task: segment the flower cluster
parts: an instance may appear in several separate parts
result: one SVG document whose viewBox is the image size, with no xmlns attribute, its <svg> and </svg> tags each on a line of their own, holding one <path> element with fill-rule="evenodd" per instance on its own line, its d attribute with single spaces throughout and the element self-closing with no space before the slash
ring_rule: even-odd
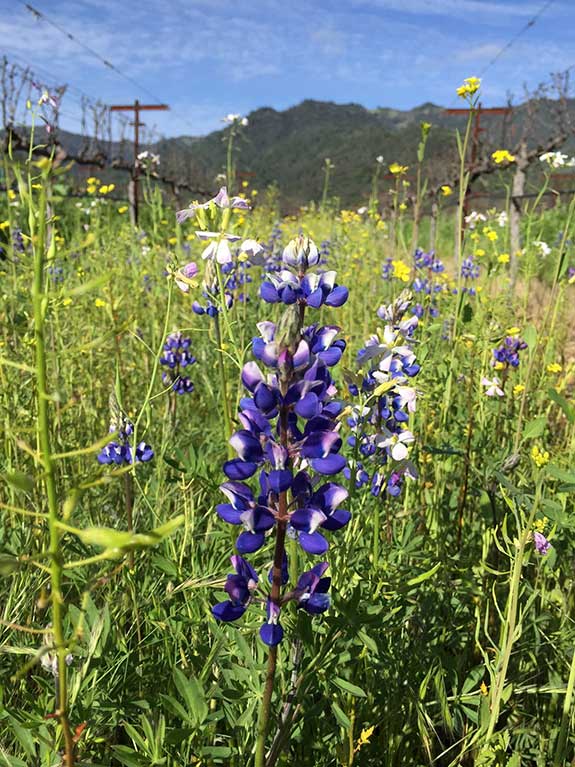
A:
<svg viewBox="0 0 575 767">
<path fill-rule="evenodd" d="M 491 362 L 492 366 L 498 370 L 507 370 L 511 367 L 515 368 L 519 366 L 520 361 L 519 352 L 527 348 L 526 342 L 516 335 L 508 335 L 499 346 L 492 350 L 493 358 Z"/>
<path fill-rule="evenodd" d="M 348 297 L 348 291 L 347 287 L 336 285 L 336 271 L 327 271 L 320 273 L 307 273 L 307 268 L 319 265 L 322 256 L 315 244 L 307 238 L 301 236 L 297 241 L 293 241 L 285 248 L 283 259 L 285 264 L 298 272 L 283 269 L 276 273 L 269 274 L 267 280 L 262 283 L 260 290 L 260 294 L 264 301 L 271 303 L 298 304 L 318 308 L 323 305 L 335 307 L 340 307 L 345 303 Z"/>
<path fill-rule="evenodd" d="M 134 451 L 131 438 L 133 434 L 133 424 L 124 416 L 120 415 L 118 416 L 113 416 L 110 425 L 109 431 L 114 434 L 114 439 L 107 444 L 98 455 L 97 459 L 100 464 L 114 464 L 118 465 L 131 464 L 135 461 L 138 462 L 149 462 L 154 456 L 154 452 L 151 446 L 143 441 L 139 442 Z"/>
<path fill-rule="evenodd" d="M 373 335 L 358 354 L 358 363 L 363 370 L 354 378 L 350 377 L 348 384 L 350 395 L 361 398 L 361 403 L 353 407 L 347 422 L 351 430 L 348 443 L 355 453 L 344 473 L 359 487 L 370 483 L 372 495 L 379 496 L 384 488 L 390 496 L 400 495 L 403 477 L 417 478 L 416 470 L 409 460 L 409 448 L 415 437 L 407 427 L 410 413 L 415 412 L 417 395 L 415 388 L 406 384 L 420 371 L 412 345 L 414 331 L 419 323 L 417 315 L 403 318 L 411 305 L 411 297 L 405 290 L 393 304 L 380 307 L 377 315 L 387 323 L 381 336 Z M 367 469 L 367 460 L 372 466 L 371 477 Z"/>
<path fill-rule="evenodd" d="M 175 332 L 170 334 L 167 338 L 163 348 L 163 353 L 159 360 L 160 364 L 166 368 L 162 373 L 162 380 L 164 384 L 169 385 L 174 392 L 180 395 L 191 393 L 194 389 L 194 385 L 189 377 L 185 374 L 184 369 L 196 362 L 196 358 L 191 354 L 191 338 L 183 336 L 181 332 Z"/>
<path fill-rule="evenodd" d="M 266 321 L 257 324 L 261 335 L 253 340 L 252 349 L 255 360 L 244 364 L 241 380 L 246 392 L 240 403 L 239 420 L 241 427 L 229 441 L 238 456 L 227 461 L 222 468 L 228 479 L 220 486 L 228 501 L 217 506 L 216 512 L 224 521 L 242 528 L 235 545 L 240 555 L 257 552 L 275 531 L 274 565 L 270 574 L 271 592 L 265 600 L 267 618 L 260 632 L 261 639 L 270 646 L 276 645 L 283 636 L 280 620 L 281 609 L 290 600 L 311 614 L 323 612 L 329 605 L 328 588 L 330 580 L 322 577 L 328 563 L 317 564 L 298 579 L 291 591 L 285 590 L 288 580 L 288 566 L 285 545 L 286 535 L 296 538 L 304 552 L 313 555 L 325 554 L 329 546 L 325 533 L 337 531 L 348 523 L 351 514 L 340 507 L 347 497 L 347 491 L 334 481 L 321 479 L 338 473 L 345 467 L 338 420 L 343 405 L 334 399 L 337 390 L 330 369 L 340 361 L 346 343 L 337 337 L 339 328 L 335 326 L 304 325 L 306 306 L 339 305 L 344 302 L 328 303 L 319 276 L 306 270 L 319 262 L 318 249 L 310 239 L 300 236 L 285 248 L 283 258 L 285 269 L 294 294 L 278 324 Z M 213 614 L 220 620 L 236 620 L 256 597 L 259 581 L 254 568 L 240 556 L 231 558 L 236 573 L 228 576 L 225 589 L 231 599 L 214 607 Z M 327 298 L 335 289 L 334 275 L 328 279 Z M 307 288 L 316 282 L 320 293 L 310 301 L 314 291 Z M 257 477 L 256 491 L 247 481 Z"/>
</svg>

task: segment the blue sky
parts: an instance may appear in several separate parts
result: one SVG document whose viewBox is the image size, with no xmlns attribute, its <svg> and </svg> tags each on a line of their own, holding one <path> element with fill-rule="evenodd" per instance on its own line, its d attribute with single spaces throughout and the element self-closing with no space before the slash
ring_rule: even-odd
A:
<svg viewBox="0 0 575 767">
<path fill-rule="evenodd" d="M 147 117 L 164 135 L 201 134 L 221 127 L 221 118 L 230 111 L 244 114 L 263 105 L 283 109 L 307 98 L 407 109 L 427 101 L 445 105 L 453 104 L 455 88 L 465 76 L 479 75 L 496 53 L 541 9 L 545 0 L 30 0 L 31 4 L 173 107 L 173 112 Z M 114 73 L 57 30 L 32 16 L 18 0 L 0 0 L 0 52 L 36 69 L 45 82 L 66 83 L 110 104 L 151 97 Z M 575 63 L 575 0 L 555 0 L 528 31 L 484 73 L 483 104 L 494 105 L 505 101 L 510 91 L 520 101 L 526 84 L 529 89 Z M 78 91 L 72 91 L 64 99 L 62 126 L 77 131 L 80 111 Z"/>
</svg>

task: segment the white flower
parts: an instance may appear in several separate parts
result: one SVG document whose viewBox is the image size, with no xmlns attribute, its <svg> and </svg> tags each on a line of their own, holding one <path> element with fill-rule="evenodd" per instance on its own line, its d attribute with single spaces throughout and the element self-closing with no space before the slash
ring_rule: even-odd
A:
<svg viewBox="0 0 575 767">
<path fill-rule="evenodd" d="M 364 215 L 367 211 L 367 207 L 365 206 L 363 206 L 357 209 L 357 213 L 360 215 Z"/>
<path fill-rule="evenodd" d="M 565 154 L 558 151 L 554 152 L 546 152 L 539 157 L 540 161 L 545 162 L 551 167 L 555 169 L 565 166 L 568 156 Z"/>
<path fill-rule="evenodd" d="M 472 211 L 469 215 L 465 217 L 465 222 L 469 229 L 474 229 L 476 225 L 480 222 L 485 222 L 487 219 L 485 215 L 481 213 L 475 212 L 477 211 Z"/>
<path fill-rule="evenodd" d="M 230 113 L 223 118 L 222 119 L 223 122 L 230 125 L 238 124 L 244 127 L 247 126 L 249 121 L 246 117 L 242 117 L 239 113 Z"/>
<path fill-rule="evenodd" d="M 545 258 L 547 256 L 551 253 L 551 247 L 544 241 L 540 241 L 538 240 L 533 242 L 533 246 L 538 250 L 538 254 L 541 258 Z"/>
<path fill-rule="evenodd" d="M 500 386 L 500 381 L 498 377 L 494 376 L 491 380 L 482 376 L 481 383 L 486 389 L 485 394 L 490 397 L 497 396 L 504 397 L 504 393 Z"/>
<path fill-rule="evenodd" d="M 208 259 L 217 261 L 220 265 L 232 262 L 232 256 L 229 242 L 237 242 L 241 237 L 230 234 L 222 234 L 215 232 L 196 231 L 196 236 L 201 240 L 211 240 L 202 253 L 202 259 Z"/>
<path fill-rule="evenodd" d="M 395 461 L 401 461 L 407 458 L 409 451 L 407 446 L 415 440 L 414 436 L 409 430 L 405 430 L 397 434 L 384 429 L 382 435 L 376 439 L 377 446 L 387 448 L 388 452 Z"/>
<path fill-rule="evenodd" d="M 499 227 L 503 228 L 507 225 L 508 221 L 508 215 L 506 211 L 502 211 L 498 214 L 497 218 L 497 222 L 499 226 Z"/>
<path fill-rule="evenodd" d="M 376 157 L 376 161 L 379 165 L 383 165 L 384 161 L 384 159 L 383 155 L 379 155 Z"/>
</svg>

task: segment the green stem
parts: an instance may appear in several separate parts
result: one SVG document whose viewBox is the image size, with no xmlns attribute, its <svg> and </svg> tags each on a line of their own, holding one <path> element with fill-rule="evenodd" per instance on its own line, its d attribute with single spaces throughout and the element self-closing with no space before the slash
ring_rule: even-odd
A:
<svg viewBox="0 0 575 767">
<path fill-rule="evenodd" d="M 513 647 L 516 639 L 515 634 L 517 622 L 520 584 L 525 555 L 525 547 L 530 535 L 536 513 L 540 503 L 542 488 L 542 481 L 540 476 L 537 481 L 535 496 L 527 523 L 520 535 L 511 578 L 505 621 L 502 628 L 502 636 L 504 648 L 500 661 L 496 680 L 492 691 L 491 704 L 491 714 L 485 740 L 486 744 L 491 739 L 498 721 L 502 696 L 507 674 L 508 667 Z"/>
<path fill-rule="evenodd" d="M 572 656 L 569 678 L 566 691 L 564 701 L 559 734 L 557 741 L 554 760 L 553 767 L 563 767 L 566 756 L 566 745 L 569 728 L 570 713 L 575 683 L 575 650 Z"/>
<path fill-rule="evenodd" d="M 231 455 L 233 451 L 229 445 L 229 441 L 232 435 L 233 431 L 229 407 L 230 402 L 229 397 L 226 373 L 222 348 L 221 330 L 219 320 L 219 313 L 214 316 L 214 327 L 215 331 L 217 348 L 218 366 L 220 381 L 225 433 L 228 446 L 228 453 Z"/>
<path fill-rule="evenodd" d="M 66 767 L 74 767 L 74 745 L 68 719 L 67 672 L 66 659 L 67 649 L 65 641 L 63 623 L 65 608 L 61 591 L 63 562 L 60 550 L 60 531 L 58 527 L 58 505 L 54 467 L 52 460 L 48 403 L 46 355 L 44 329 L 47 297 L 44 291 L 44 264 L 45 258 L 47 201 L 46 192 L 47 176 L 41 186 L 38 213 L 38 231 L 34 238 L 34 216 L 31 210 L 30 219 L 34 258 L 34 277 L 32 295 L 33 302 L 38 414 L 37 419 L 38 437 L 48 504 L 48 517 L 52 618 L 52 628 L 57 655 L 58 685 L 57 707 L 56 714 L 61 726 L 65 743 L 65 759 Z"/>
</svg>

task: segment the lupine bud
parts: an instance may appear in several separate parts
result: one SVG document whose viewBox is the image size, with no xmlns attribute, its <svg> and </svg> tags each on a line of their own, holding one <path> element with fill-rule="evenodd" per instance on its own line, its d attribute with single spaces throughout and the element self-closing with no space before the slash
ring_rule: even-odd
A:
<svg viewBox="0 0 575 767">
<path fill-rule="evenodd" d="M 283 251 L 283 260 L 286 265 L 299 269 L 299 271 L 304 272 L 311 266 L 316 266 L 319 262 L 320 258 L 318 250 L 314 242 L 307 237 L 301 235 L 291 240 Z"/>
<path fill-rule="evenodd" d="M 279 321 L 276 331 L 276 342 L 280 351 L 286 349 L 294 351 L 296 348 L 301 338 L 301 317 L 299 305 L 294 303 L 286 306 L 285 310 Z"/>
</svg>

